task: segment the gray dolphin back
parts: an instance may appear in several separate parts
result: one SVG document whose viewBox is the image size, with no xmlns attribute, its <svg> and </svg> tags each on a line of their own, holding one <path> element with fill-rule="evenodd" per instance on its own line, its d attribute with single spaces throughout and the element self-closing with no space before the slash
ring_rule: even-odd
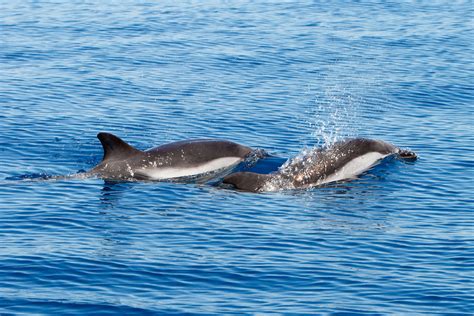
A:
<svg viewBox="0 0 474 316">
<path fill-rule="evenodd" d="M 213 139 L 199 139 L 197 140 L 192 140 L 182 141 L 166 144 L 146 151 L 147 155 L 157 157 L 163 157 L 163 165 L 172 165 L 178 167 L 182 167 L 197 166 L 215 159 L 226 157 L 233 157 L 244 158 L 252 152 L 251 148 L 229 141 Z"/>
</svg>

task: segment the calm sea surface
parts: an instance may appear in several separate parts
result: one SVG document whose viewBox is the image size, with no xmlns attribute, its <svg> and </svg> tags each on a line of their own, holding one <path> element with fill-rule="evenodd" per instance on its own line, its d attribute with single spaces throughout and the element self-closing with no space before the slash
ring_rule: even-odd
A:
<svg viewBox="0 0 474 316">
<path fill-rule="evenodd" d="M 474 310 L 474 122 L 473 2 L 333 2 L 149 1 L 0 1 L 0 314 L 220 314 L 472 314 Z M 303 150 L 350 136 L 376 137 L 416 151 L 421 158 L 413 164 L 388 160 L 355 181 L 306 190 L 250 194 L 208 185 L 169 183 L 107 183 L 100 179 L 37 181 L 41 176 L 68 174 L 93 167 L 102 158 L 102 148 L 95 135 L 100 131 L 113 132 L 142 150 L 168 142 L 194 138 L 221 138 L 262 149 L 280 157 L 292 157 Z"/>
</svg>

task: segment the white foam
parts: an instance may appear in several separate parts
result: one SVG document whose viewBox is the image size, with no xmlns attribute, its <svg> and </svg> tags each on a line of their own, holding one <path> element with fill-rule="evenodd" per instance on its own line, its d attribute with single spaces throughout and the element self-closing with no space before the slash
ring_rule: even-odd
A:
<svg viewBox="0 0 474 316">
<path fill-rule="evenodd" d="M 193 176 L 207 173 L 234 166 L 241 162 L 243 159 L 239 157 L 225 157 L 212 160 L 204 164 L 198 166 L 186 168 L 169 168 L 171 167 L 163 168 L 149 168 L 137 170 L 137 173 L 143 175 L 152 180 L 160 180 L 177 178 L 182 177 Z"/>
</svg>

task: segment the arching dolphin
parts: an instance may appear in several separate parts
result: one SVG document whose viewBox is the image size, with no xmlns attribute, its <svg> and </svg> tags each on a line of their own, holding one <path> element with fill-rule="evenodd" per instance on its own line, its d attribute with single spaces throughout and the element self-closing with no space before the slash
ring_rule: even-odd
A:
<svg viewBox="0 0 474 316">
<path fill-rule="evenodd" d="M 400 149 L 384 141 L 358 138 L 338 142 L 329 147 L 316 150 L 307 155 L 291 160 L 281 167 L 277 172 L 269 174 L 260 174 L 249 172 L 240 172 L 229 175 L 222 182 L 233 185 L 240 190 L 254 192 L 284 188 L 303 188 L 351 178 L 356 176 L 369 169 L 382 159 L 390 155 L 397 155 L 401 158 L 408 159 L 416 159 L 416 154 L 410 151 Z"/>
<path fill-rule="evenodd" d="M 209 173 L 227 170 L 241 162 L 253 152 L 251 148 L 228 141 L 210 139 L 181 141 L 167 144 L 145 151 L 141 151 L 131 146 L 115 135 L 108 133 L 99 133 L 97 136 L 103 146 L 104 152 L 103 160 L 86 174 L 95 175 L 108 179 L 113 179 L 117 180 L 124 179 L 155 180 L 160 180 L 202 175 Z"/>
</svg>

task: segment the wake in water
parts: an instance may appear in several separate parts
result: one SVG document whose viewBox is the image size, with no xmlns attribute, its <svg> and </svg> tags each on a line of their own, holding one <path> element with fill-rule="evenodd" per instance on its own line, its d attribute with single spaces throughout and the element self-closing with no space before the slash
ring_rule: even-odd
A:
<svg viewBox="0 0 474 316">
<path fill-rule="evenodd" d="M 80 170 L 76 173 L 65 175 L 56 175 L 44 173 L 30 173 L 13 176 L 4 178 L 5 180 L 12 181 L 35 181 L 58 180 L 81 179 L 91 178 L 92 176 L 84 170 Z"/>
</svg>

